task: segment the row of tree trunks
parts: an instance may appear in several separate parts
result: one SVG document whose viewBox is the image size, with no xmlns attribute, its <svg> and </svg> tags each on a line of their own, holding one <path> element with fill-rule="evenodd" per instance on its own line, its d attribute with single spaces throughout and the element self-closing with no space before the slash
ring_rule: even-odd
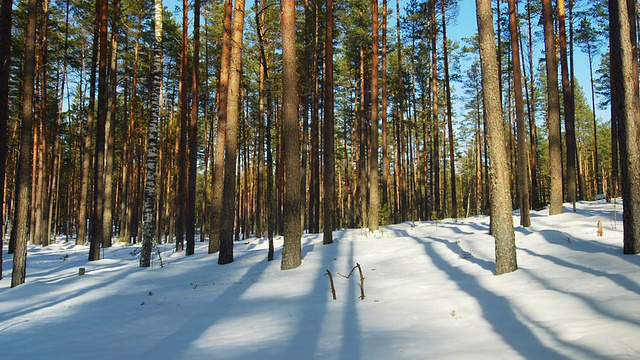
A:
<svg viewBox="0 0 640 360">
<path fill-rule="evenodd" d="M 346 124 L 337 150 L 345 151 L 344 165 L 336 169 L 334 133 L 333 94 L 323 94 L 326 108 L 321 112 L 319 108 L 320 74 L 324 75 L 322 89 L 330 89 L 333 71 L 329 66 L 332 48 L 325 39 L 324 49 L 319 42 L 319 4 L 309 4 L 308 48 L 311 49 L 308 58 L 309 98 L 293 94 L 288 82 L 283 86 L 282 106 L 277 103 L 280 99 L 270 98 L 269 72 L 275 67 L 270 67 L 267 53 L 261 55 L 260 121 L 257 123 L 257 137 L 253 137 L 240 127 L 243 119 L 240 105 L 249 103 L 239 90 L 234 90 L 235 80 L 239 89 L 242 81 L 239 61 L 225 71 L 223 64 L 220 72 L 220 89 L 217 96 L 235 96 L 235 99 L 220 100 L 216 151 L 223 153 L 213 161 L 211 175 L 205 170 L 205 178 L 211 177 L 211 194 L 205 185 L 204 196 L 218 197 L 220 203 L 212 201 L 211 206 L 203 206 L 202 214 L 224 211 L 209 222 L 210 252 L 218 252 L 220 235 L 224 233 L 226 250 L 220 254 L 220 264 L 233 261 L 232 240 L 242 228 L 245 237 L 257 230 L 261 234 L 263 216 L 267 217 L 270 239 L 276 231 L 271 222 L 280 226 L 279 231 L 292 239 L 294 249 L 302 229 L 289 229 L 291 218 L 297 215 L 302 223 L 303 209 L 308 209 L 308 229 L 317 232 L 323 224 L 330 243 L 330 230 L 336 227 L 336 217 L 343 214 L 347 226 L 363 226 L 373 231 L 379 226 L 379 196 L 393 207 L 394 220 L 401 221 L 416 218 L 442 217 L 450 214 L 457 218 L 458 196 L 455 189 L 468 179 L 456 175 L 450 85 L 438 79 L 443 69 L 445 80 L 449 79 L 445 2 L 441 2 L 444 62 L 436 51 L 437 30 L 436 30 L 436 1 L 428 4 L 433 25 L 428 79 L 416 80 L 414 52 L 409 55 L 412 57 L 411 69 L 403 75 L 401 46 L 398 49 L 398 63 L 401 75 L 398 78 L 392 126 L 395 126 L 394 154 L 388 153 L 386 112 L 386 2 L 383 3 L 382 76 L 379 75 L 378 0 L 371 0 L 373 39 L 370 54 L 367 46 L 358 47 L 359 56 L 354 56 L 360 69 L 353 77 L 356 117 L 347 121 L 355 121 L 357 131 L 350 133 Z M 93 141 L 89 137 L 83 149 L 87 155 L 83 163 L 90 164 L 93 161 L 93 169 L 89 168 L 76 186 L 80 189 L 80 199 L 74 201 L 80 209 L 85 206 L 85 215 L 78 215 L 77 223 L 80 225 L 78 243 L 82 243 L 87 235 L 81 235 L 81 229 L 86 229 L 88 207 L 91 214 L 91 260 L 98 260 L 100 247 L 110 247 L 112 224 L 122 222 L 127 243 L 141 231 L 137 228 L 141 214 L 150 210 L 146 208 L 146 195 L 143 203 L 141 189 L 149 181 L 149 152 L 152 144 L 150 137 L 146 143 L 139 133 L 147 127 L 144 111 L 157 105 L 136 104 L 136 69 L 131 71 L 129 58 L 124 61 L 126 82 L 133 81 L 133 90 L 130 95 L 125 89 L 123 109 L 130 111 L 125 118 L 130 119 L 126 137 L 133 140 L 122 141 L 123 163 L 114 163 L 115 93 L 118 47 L 116 34 L 119 32 L 118 17 L 114 18 L 110 44 L 107 42 L 106 3 L 98 1 L 100 25 L 97 29 L 91 92 L 96 78 L 98 81 L 98 120 L 94 133 L 92 123 L 93 115 L 90 109 L 87 120 L 90 129 L 86 136 L 96 133 L 95 155 L 90 154 Z M 190 69 L 188 61 L 187 26 L 183 30 L 178 119 L 181 125 L 160 123 L 160 136 L 164 145 L 176 141 L 176 149 L 158 148 L 160 170 L 153 173 L 170 174 L 173 166 L 181 171 L 174 184 L 162 183 L 154 185 L 160 189 L 158 201 L 151 205 L 157 218 L 154 234 L 142 236 L 159 241 L 164 219 L 178 219 L 176 225 L 169 225 L 169 241 L 172 241 L 174 230 L 177 238 L 177 248 L 182 250 L 184 233 L 186 233 L 186 254 L 192 254 L 195 246 L 197 128 L 199 116 L 199 3 L 194 3 L 196 17 L 194 21 L 194 61 Z M 44 135 L 53 129 L 45 116 L 47 107 L 46 84 L 48 77 L 45 57 L 36 60 L 41 62 L 39 103 L 35 105 L 33 145 L 31 151 L 35 151 L 31 161 L 35 161 L 31 171 L 38 174 L 31 185 L 33 243 L 46 244 L 52 224 L 55 223 L 56 190 L 60 170 L 57 136 L 48 140 Z M 519 48 L 518 28 L 515 26 L 515 3 L 509 3 L 510 15 L 513 15 L 511 54 L 514 63 L 513 83 L 509 83 L 509 92 L 515 91 L 517 130 L 517 160 L 510 161 L 518 164 L 518 190 L 522 225 L 527 227 L 529 183 L 528 167 L 535 159 L 534 114 L 530 114 L 531 156 L 528 155 L 522 88 L 529 89 L 525 75 L 525 84 L 521 84 L 525 66 L 517 63 L 524 61 L 524 50 Z M 480 109 L 475 120 L 477 121 L 474 159 L 469 166 L 475 166 L 476 211 L 480 213 L 486 208 L 486 190 L 482 191 L 482 178 L 488 176 L 487 141 L 484 141 L 484 171 L 482 158 L 481 122 L 484 123 Z M 555 101 L 549 89 L 550 119 L 557 110 L 557 129 L 552 120 L 549 121 L 550 151 L 556 160 L 562 158 L 560 137 L 558 92 Z M 431 87 L 429 99 L 421 106 L 432 109 L 430 116 L 420 115 L 416 92 L 404 94 L 404 75 L 415 83 L 414 86 Z M 561 190 L 559 194 L 551 191 L 552 213 L 562 212 L 562 160 L 550 164 L 560 166 L 560 171 L 552 171 L 551 190 Z M 577 148 L 571 153 L 567 146 L 568 159 L 575 159 L 574 166 L 567 162 L 567 172 L 573 167 L 577 175 L 581 169 L 589 166 Z M 566 125 L 569 126 L 573 86 L 564 86 Z M 304 131 L 304 144 L 292 143 L 294 137 L 299 141 L 299 119 L 308 116 L 309 131 Z M 227 58 L 240 57 L 230 49 L 231 15 L 224 32 L 227 36 Z M 569 61 L 561 32 L 567 31 L 559 27 L 561 60 Z M 378 162 L 379 121 L 382 120 L 382 166 Z M 275 143 L 278 146 L 276 171 L 268 167 L 273 166 L 270 147 Z M 113 185 L 110 179 L 120 164 L 122 177 L 119 184 Z M 575 201 L 581 188 L 577 180 L 568 182 L 579 188 L 567 192 L 569 200 L 573 192 Z M 266 193 L 261 187 L 266 176 L 266 183 L 273 182 L 272 175 L 277 177 L 275 192 L 268 184 Z M 43 32 L 36 52 L 46 51 L 46 32 Z M 293 165 L 302 158 L 302 173 L 290 175 Z M 390 180 L 389 157 L 394 156 L 395 178 Z M 568 64 L 563 64 L 563 83 L 571 77 Z M 109 203 L 115 199 L 120 203 L 120 211 L 111 211 Z M 236 3 L 236 12 L 243 12 L 235 21 L 243 20 L 244 4 Z M 382 106 L 379 104 L 379 77 L 382 78 Z M 231 79 L 226 81 L 229 88 L 221 90 L 225 86 L 222 77 L 229 72 Z M 90 191 L 89 170 L 93 170 L 93 191 Z M 219 181 L 223 192 L 217 196 L 215 182 Z M 324 169 L 320 166 L 320 154 L 323 145 Z M 299 62 L 294 53 L 288 60 L 297 65 Z M 304 203 L 304 190 L 310 194 L 308 205 Z M 283 269 L 297 266 L 294 252 L 293 265 L 283 265 Z M 273 132 L 282 131 L 274 142 L 271 138 Z M 118 2 L 112 3 L 116 15 L 120 7 Z M 187 3 L 183 3 L 183 16 L 188 14 Z M 207 144 L 205 152 L 213 151 L 213 144 Z M 290 191 L 289 186 L 297 186 L 300 193 Z M 166 207 L 161 202 L 172 200 L 175 203 Z M 272 119 L 283 122 L 272 127 Z M 283 80 L 292 81 L 288 71 Z M 320 125 L 325 124 L 320 142 Z M 229 114 L 233 115 L 235 123 L 228 121 Z M 302 114 L 298 101 L 304 101 Z M 321 221 L 320 212 L 324 206 L 325 213 Z M 282 109 L 282 116 L 271 113 Z M 171 191 L 171 185 L 183 190 Z M 177 215 L 172 213 L 173 208 L 179 208 Z M 234 25 L 233 34 L 237 35 L 237 25 Z M 468 175 L 470 185 L 473 182 L 472 175 Z M 551 19 L 550 35 L 554 32 Z M 549 43 L 556 49 L 555 40 Z M 299 196 L 299 205 L 293 197 Z M 266 170 L 264 169 L 266 145 Z M 446 103 L 439 101 L 446 96 Z M 365 24 L 364 11 L 361 20 Z M 251 154 L 255 146 L 258 152 Z M 48 149 L 55 149 L 47 155 Z M 434 213 L 428 213 L 432 206 Z"/>
</svg>

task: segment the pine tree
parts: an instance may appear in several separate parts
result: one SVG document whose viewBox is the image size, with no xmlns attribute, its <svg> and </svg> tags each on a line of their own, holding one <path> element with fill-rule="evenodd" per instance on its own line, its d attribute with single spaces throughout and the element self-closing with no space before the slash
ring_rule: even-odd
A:
<svg viewBox="0 0 640 360">
<path fill-rule="evenodd" d="M 560 106 L 559 101 L 556 46 L 553 19 L 553 11 L 551 0 L 542 0 L 542 6 L 545 44 L 545 57 L 547 81 L 547 118 L 549 149 L 550 200 L 549 215 L 563 214 L 562 162 L 562 158 L 560 122 Z"/>
<path fill-rule="evenodd" d="M 379 191 L 379 181 L 378 140 L 379 134 L 378 126 L 379 118 L 378 114 L 379 110 L 379 49 L 378 0 L 372 0 L 372 60 L 371 64 L 372 68 L 371 75 L 371 119 L 370 140 L 368 185 L 369 189 L 369 202 L 368 227 L 370 231 L 376 231 L 379 227 L 379 210 L 380 206 Z"/>
<path fill-rule="evenodd" d="M 331 244 L 333 241 L 333 234 L 335 214 L 335 143 L 334 138 L 335 126 L 334 111 L 333 48 L 333 15 L 334 11 L 333 4 L 333 0 L 326 0 L 326 14 L 325 19 L 326 23 L 325 54 L 325 74 L 323 87 L 324 93 L 324 127 L 323 131 L 324 145 L 324 209 L 324 214 L 323 219 L 324 225 L 323 244 Z"/>
<path fill-rule="evenodd" d="M 11 32 L 12 20 L 12 12 L 13 0 L 3 0 L 0 4 L 0 36 L 4 39 L 0 44 L 0 223 L 0 239 L 4 239 L 5 230 L 4 217 L 4 203 L 6 164 L 8 140 L 7 135 L 7 125 L 9 113 L 9 81 L 11 62 L 11 52 L 12 36 Z M 0 241 L 0 279 L 2 279 L 2 254 L 4 241 Z"/>
<path fill-rule="evenodd" d="M 524 111 L 524 101 L 522 91 L 522 79 L 520 58 L 519 37 L 517 13 L 515 0 L 509 0 L 509 26 L 510 32 L 513 68 L 513 74 L 516 109 L 517 133 L 517 171 L 518 193 L 520 201 L 520 226 L 527 227 L 531 226 L 530 215 L 529 190 L 528 152 L 526 142 Z"/>
<path fill-rule="evenodd" d="M 240 99 L 240 88 L 242 65 L 242 42 L 244 23 L 244 12 L 245 4 L 244 0 L 236 0 L 234 13 L 231 52 L 231 56 L 227 110 L 225 153 L 225 166 L 222 217 L 220 232 L 220 248 L 218 264 L 226 264 L 233 261 L 233 243 L 236 202 L 236 165 L 238 146 L 238 129 L 240 117 L 239 103 Z"/>
<path fill-rule="evenodd" d="M 18 161 L 15 201 L 15 211 L 12 228 L 11 242 L 15 243 L 11 287 L 15 287 L 25 282 L 26 272 L 27 243 L 29 234 L 29 226 L 28 215 L 30 206 L 31 190 L 30 174 L 32 163 L 31 157 L 33 144 L 34 94 L 35 82 L 36 55 L 35 44 L 36 40 L 37 0 L 28 0 L 27 19 L 23 77 L 23 90 L 21 110 L 22 120 L 20 135 L 20 155 Z"/>
<path fill-rule="evenodd" d="M 640 114 L 640 106 L 637 71 L 638 65 L 637 57 L 633 52 L 633 43 L 628 34 L 636 34 L 630 31 L 630 25 L 636 18 L 634 6 L 627 6 L 627 2 L 618 0 L 610 0 L 609 5 L 610 27 L 611 70 L 612 104 L 620 107 L 612 110 L 612 121 L 616 121 L 614 115 L 622 115 L 617 119 L 618 123 L 621 163 L 621 179 L 623 203 L 623 225 L 624 229 L 623 242 L 625 254 L 636 254 L 640 252 L 640 138 L 639 134 Z"/>
<path fill-rule="evenodd" d="M 502 108 L 500 100 L 498 81 L 499 74 L 496 55 L 495 37 L 493 31 L 493 18 L 490 0 L 476 0 L 477 17 L 482 73 L 482 85 L 484 96 L 483 101 L 488 130 L 488 137 L 491 167 L 490 174 L 490 191 L 491 203 L 492 233 L 495 239 L 496 274 L 499 275 L 517 270 L 515 239 L 511 209 L 509 170 L 506 141 L 504 135 L 502 119 Z"/>
<path fill-rule="evenodd" d="M 93 186 L 94 190 L 93 197 L 93 210 L 91 220 L 91 235 L 90 244 L 89 261 L 100 260 L 100 248 L 104 241 L 105 234 L 103 230 L 105 185 L 103 180 L 104 176 L 105 146 L 105 129 L 107 117 L 108 96 L 107 61 L 108 48 L 107 46 L 108 24 L 108 0 L 97 0 L 96 5 L 98 10 L 99 17 L 97 17 L 99 26 L 97 27 L 99 44 L 98 59 L 98 114 L 96 126 L 95 143 L 96 148 L 94 157 Z"/>
<path fill-rule="evenodd" d="M 225 169 L 224 162 L 225 155 L 226 131 L 229 76 L 229 72 L 231 57 L 231 32 L 233 8 L 233 0 L 225 0 L 221 52 L 220 68 L 218 86 L 218 106 L 217 143 L 215 151 L 214 167 L 212 173 L 212 193 L 211 210 L 209 230 L 209 238 L 208 253 L 211 254 L 220 251 L 220 226 L 222 219 L 222 214 L 224 183 L 224 173 Z"/>
<path fill-rule="evenodd" d="M 281 264 L 281 269 L 286 270 L 298 267 L 301 263 L 301 240 L 302 232 L 301 211 L 302 197 L 300 185 L 301 178 L 300 169 L 300 147 L 298 117 L 298 77 L 296 71 L 297 61 L 296 57 L 295 0 L 281 0 L 282 51 L 283 67 L 282 71 L 283 91 L 283 126 L 282 147 L 284 151 L 285 183 L 284 214 L 284 241 Z"/>
</svg>

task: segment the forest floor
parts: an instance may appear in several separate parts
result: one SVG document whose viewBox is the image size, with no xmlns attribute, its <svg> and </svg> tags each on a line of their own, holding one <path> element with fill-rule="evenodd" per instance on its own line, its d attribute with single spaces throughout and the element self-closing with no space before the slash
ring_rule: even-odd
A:
<svg viewBox="0 0 640 360">
<path fill-rule="evenodd" d="M 104 250 L 101 261 L 87 262 L 88 248 L 61 239 L 46 248 L 29 246 L 26 284 L 10 289 L 12 259 L 4 252 L 4 278 L 0 282 L 0 359 L 450 359 L 640 359 L 640 255 L 622 255 L 621 206 L 603 201 L 578 203 L 576 214 L 567 203 L 563 215 L 548 216 L 546 210 L 532 213 L 532 227 L 520 228 L 518 213 L 514 214 L 519 270 L 509 274 L 495 276 L 494 241 L 488 233 L 489 218 L 485 216 L 435 222 L 410 222 L 385 227 L 375 233 L 359 230 L 336 231 L 334 244 L 322 245 L 322 234 L 305 234 L 302 239 L 303 265 L 295 270 L 279 270 L 283 238 L 275 238 L 276 261 L 266 262 L 268 240 L 255 238 L 235 243 L 233 264 L 217 265 L 217 255 L 207 255 L 206 242 L 197 242 L 195 255 L 174 252 L 172 244 L 160 245 L 162 262 L 155 253 L 152 268 L 138 268 L 140 246 L 115 245 Z M 333 274 L 337 300 L 333 300 L 328 272 Z M 358 263 L 363 271 L 364 284 L 357 269 L 349 278 L 345 278 Z M 604 224 L 604 236 L 597 236 L 598 220 Z"/>
</svg>

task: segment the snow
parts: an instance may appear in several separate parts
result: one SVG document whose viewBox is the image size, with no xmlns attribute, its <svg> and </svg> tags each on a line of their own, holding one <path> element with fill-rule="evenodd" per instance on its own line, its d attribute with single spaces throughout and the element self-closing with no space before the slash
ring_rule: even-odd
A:
<svg viewBox="0 0 640 360">
<path fill-rule="evenodd" d="M 161 245 L 164 268 L 155 254 L 152 268 L 138 268 L 139 246 L 115 246 L 105 250 L 103 260 L 87 262 L 88 247 L 61 240 L 46 248 L 29 246 L 26 284 L 10 289 L 12 259 L 4 252 L 4 279 L 0 281 L 0 359 L 463 359 L 640 359 L 640 256 L 622 255 L 622 227 L 619 203 L 615 220 L 613 203 L 599 202 L 579 202 L 575 214 L 567 203 L 564 214 L 549 217 L 547 211 L 533 212 L 531 228 L 516 227 L 519 270 L 509 274 L 494 276 L 494 240 L 488 233 L 488 216 L 435 222 L 410 222 L 389 226 L 374 234 L 363 230 L 335 231 L 333 245 L 322 245 L 321 234 L 303 235 L 303 266 L 283 272 L 278 267 L 283 238 L 276 238 L 277 261 L 266 262 L 267 240 L 254 238 L 234 244 L 235 262 L 217 266 L 217 255 L 207 255 L 206 243 L 197 242 L 196 254 L 189 257 L 174 252 L 171 244 Z M 360 279 L 357 269 L 349 279 L 344 278 L 358 262 L 364 273 L 365 300 L 360 300 Z M 327 269 L 333 274 L 338 300 L 332 300 Z M 597 237 L 597 220 L 604 223 L 604 237 Z M 77 275 L 80 267 L 87 268 L 84 276 Z M 513 224 L 520 223 L 516 212 Z"/>
</svg>

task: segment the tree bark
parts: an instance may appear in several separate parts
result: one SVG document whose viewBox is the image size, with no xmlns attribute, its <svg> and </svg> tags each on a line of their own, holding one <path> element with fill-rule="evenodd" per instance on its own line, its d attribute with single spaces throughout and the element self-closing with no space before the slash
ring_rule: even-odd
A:
<svg viewBox="0 0 640 360">
<path fill-rule="evenodd" d="M 379 187 L 379 178 L 378 171 L 379 167 L 378 152 L 378 145 L 379 129 L 378 125 L 379 119 L 379 47 L 379 21 L 378 0 L 372 0 L 372 55 L 371 88 L 371 124 L 370 139 L 369 162 L 369 179 L 368 183 L 369 191 L 369 204 L 368 225 L 369 231 L 376 231 L 379 227 L 379 210 L 380 206 Z"/>
<path fill-rule="evenodd" d="M 108 96 L 107 61 L 108 9 L 108 0 L 97 0 L 100 8 L 100 18 L 98 30 L 99 34 L 99 50 L 98 57 L 99 61 L 98 76 L 98 114 L 96 126 L 96 140 L 95 147 L 93 181 L 94 192 L 93 196 L 94 202 L 91 225 L 91 243 L 89 255 L 89 261 L 100 260 L 100 248 L 104 241 L 104 234 L 103 230 L 105 185 L 103 180 L 104 176 L 105 144 L 105 129 L 107 117 Z"/>
<path fill-rule="evenodd" d="M 5 212 L 5 184 L 6 170 L 7 148 L 8 141 L 7 134 L 8 130 L 7 128 L 9 108 L 9 83 L 11 64 L 11 52 L 12 36 L 11 32 L 12 22 L 12 12 L 13 0 L 2 0 L 0 7 L 0 36 L 4 39 L 0 44 L 0 239 L 4 239 L 5 231 Z M 2 263 L 3 245 L 4 241 L 0 241 L 0 279 L 2 279 Z"/>
<path fill-rule="evenodd" d="M 220 249 L 218 263 L 223 264 L 231 263 L 233 259 L 234 216 L 236 207 L 236 166 L 238 146 L 238 129 L 240 117 L 240 110 L 239 106 L 242 69 L 242 41 L 244 22 L 245 0 L 236 0 L 233 19 L 233 32 L 231 46 L 231 56 L 227 112 L 225 154 L 224 187 L 222 209 L 223 213 L 220 230 Z"/>
<path fill-rule="evenodd" d="M 282 145 L 284 152 L 285 182 L 284 213 L 284 241 L 281 265 L 282 270 L 297 268 L 301 263 L 301 238 L 302 234 L 300 181 L 301 177 L 300 170 L 300 148 L 298 114 L 298 77 L 296 71 L 297 62 L 296 51 L 295 6 L 295 0 L 281 0 L 282 54 L 283 68 L 282 72 L 283 90 L 283 130 Z"/>
<path fill-rule="evenodd" d="M 563 214 L 562 162 L 562 149 L 560 123 L 560 107 L 559 102 L 558 79 L 556 47 L 553 19 L 553 10 L 551 0 L 542 0 L 543 22 L 544 28 L 545 50 L 545 60 L 547 76 L 547 118 L 549 149 L 550 200 L 549 215 Z"/>
<path fill-rule="evenodd" d="M 157 220 L 155 214 L 155 210 L 156 170 L 158 158 L 158 127 L 160 108 L 160 96 L 162 77 L 162 13 L 163 7 L 162 0 L 154 0 L 154 27 L 153 58 L 151 80 L 151 98 L 148 134 L 146 180 L 144 194 L 144 203 L 142 245 L 140 261 L 140 267 L 149 267 L 151 262 L 151 255 L 154 239 L 154 234 Z"/>
<path fill-rule="evenodd" d="M 524 101 L 522 89 L 522 80 L 519 42 L 517 13 L 515 0 L 508 0 L 509 12 L 509 25 L 512 55 L 513 69 L 513 81 L 516 109 L 517 135 L 517 188 L 520 205 L 520 226 L 527 227 L 531 226 L 530 216 L 530 212 L 528 154 L 526 141 L 525 126 Z"/>
<path fill-rule="evenodd" d="M 396 0 L 396 22 L 397 42 L 398 46 L 397 50 L 398 70 L 398 112 L 396 120 L 397 122 L 397 127 L 402 127 L 405 108 L 404 99 L 403 69 L 402 60 L 402 49 L 400 7 L 400 0 Z M 398 195 L 397 206 L 399 215 L 396 220 L 404 221 L 408 219 L 408 208 L 404 178 L 406 171 L 406 165 L 402 158 L 402 154 L 404 147 L 400 143 L 400 152 L 396 151 L 396 156 L 399 161 L 395 167 L 396 179 L 397 177 L 396 186 Z"/>
<path fill-rule="evenodd" d="M 532 199 L 531 203 L 537 208 L 542 201 L 540 179 L 539 172 L 539 163 L 538 142 L 536 122 L 536 108 L 535 83 L 534 66 L 533 37 L 531 13 L 532 8 L 531 0 L 527 0 L 528 53 L 529 55 L 529 81 L 527 98 L 529 99 L 528 103 L 529 117 L 530 139 L 531 174 L 531 189 Z M 525 91 L 527 88 L 525 76 Z"/>
<path fill-rule="evenodd" d="M 188 66 L 188 8 L 189 0 L 183 0 L 182 5 L 183 12 L 182 19 L 182 43 L 180 61 L 179 104 L 179 123 L 178 160 L 178 192 L 176 226 L 176 251 L 180 252 L 184 249 L 185 235 L 185 231 L 187 227 L 187 208 L 195 204 L 188 204 L 187 194 L 189 185 L 188 168 L 188 149 L 187 145 L 188 139 L 189 125 L 188 106 L 188 81 L 189 77 Z"/>
<path fill-rule="evenodd" d="M 356 196 L 358 203 L 358 221 L 357 226 L 364 228 L 368 227 L 368 216 L 369 212 L 368 207 L 369 203 L 368 192 L 368 185 L 369 182 L 368 175 L 367 150 L 368 146 L 367 126 L 365 105 L 366 103 L 366 95 L 367 91 L 365 83 L 365 72 L 364 45 L 361 45 L 359 51 L 359 97 L 356 114 L 356 128 L 358 151 L 356 165 L 357 179 Z"/>
<path fill-rule="evenodd" d="M 222 213 L 225 165 L 224 167 L 226 135 L 227 109 L 228 97 L 229 76 L 231 45 L 231 25 L 233 9 L 233 4 L 232 0 L 225 0 L 225 10 L 223 24 L 223 31 L 221 51 L 221 61 L 218 88 L 218 112 L 217 139 L 215 153 L 214 165 L 212 173 L 212 195 L 208 253 L 211 254 L 220 251 L 220 228 Z"/>
<path fill-rule="evenodd" d="M 106 248 L 112 246 L 113 224 L 114 200 L 114 162 L 115 140 L 116 108 L 117 76 L 117 38 L 119 23 L 120 11 L 120 0 L 113 1 L 114 14 L 110 52 L 109 59 L 109 81 L 108 100 L 105 133 L 105 185 L 103 229 L 104 236 L 102 246 Z"/>
<path fill-rule="evenodd" d="M 445 82 L 446 98 L 447 122 L 448 138 L 449 142 L 448 146 L 449 154 L 451 197 L 451 204 L 452 212 L 451 216 L 456 220 L 458 217 L 458 209 L 456 185 L 455 157 L 454 144 L 453 121 L 451 94 L 449 70 L 449 60 L 448 49 L 447 30 L 445 4 L 445 0 L 441 0 L 442 29 L 443 35 L 443 47 Z"/>
<path fill-rule="evenodd" d="M 432 29 L 431 36 L 431 81 L 432 113 L 432 157 L 431 155 L 433 170 L 433 200 L 434 212 L 437 219 L 442 219 L 442 201 L 441 180 L 440 157 L 440 133 L 438 83 L 438 75 L 437 48 L 436 44 L 437 38 L 437 32 Z M 431 5 L 431 21 L 435 29 L 436 19 L 436 9 L 434 0 Z"/>
<path fill-rule="evenodd" d="M 390 193 L 391 193 L 389 180 L 390 174 L 389 145 L 388 147 L 388 129 L 387 108 L 388 106 L 387 89 L 387 27 L 388 5 L 387 0 L 383 0 L 383 13 L 382 34 L 381 65 L 382 69 L 381 80 L 382 93 L 381 110 L 382 152 L 382 169 L 381 173 L 382 177 L 381 181 L 382 195 L 382 204 L 387 207 L 385 211 L 389 212 L 393 206 L 389 204 L 391 197 Z"/>
<path fill-rule="evenodd" d="M 640 150 L 638 146 L 640 142 L 640 103 L 637 84 L 637 76 L 638 58 L 634 57 L 632 37 L 637 35 L 630 32 L 630 22 L 634 21 L 636 15 L 633 6 L 630 10 L 625 1 L 609 0 L 611 64 L 611 78 L 612 96 L 616 95 L 615 105 L 620 107 L 614 110 L 620 115 L 618 121 L 621 164 L 620 169 L 623 203 L 623 250 L 625 254 L 636 254 L 640 252 Z"/>
<path fill-rule="evenodd" d="M 490 156 L 490 185 L 492 228 L 495 241 L 496 271 L 497 275 L 511 272 L 517 270 L 515 239 L 511 209 L 509 170 L 507 155 L 507 146 L 503 129 L 502 112 L 498 83 L 499 73 L 496 55 L 495 37 L 493 31 L 491 0 L 476 0 L 478 30 L 482 70 L 482 80 L 484 96 L 483 102 L 487 121 Z"/>
<path fill-rule="evenodd" d="M 33 104 L 34 98 L 36 53 L 35 46 L 36 38 L 37 0 L 28 0 L 23 83 L 23 94 L 21 110 L 22 120 L 20 135 L 19 155 L 16 181 L 15 210 L 12 227 L 11 240 L 15 245 L 14 252 L 11 288 L 25 283 L 26 271 L 27 244 L 29 233 L 29 223 L 28 218 L 30 203 L 31 191 L 30 174 L 32 163 L 31 153 L 33 145 L 33 121 L 34 115 Z"/>
<path fill-rule="evenodd" d="M 188 167 L 188 182 L 187 201 L 185 214 L 186 228 L 186 255 L 192 255 L 195 251 L 195 234 L 196 212 L 196 187 L 197 179 L 198 133 L 199 85 L 200 79 L 199 73 L 200 30 L 200 19 L 201 5 L 200 0 L 194 0 L 194 7 L 193 32 L 193 59 L 192 82 L 192 103 L 188 139 L 189 156 Z"/>
<path fill-rule="evenodd" d="M 331 244 L 333 241 L 333 234 L 335 214 L 335 144 L 334 135 L 335 131 L 333 81 L 333 40 L 334 13 L 333 0 L 326 0 L 326 12 L 325 19 L 326 23 L 325 46 L 325 69 L 323 89 L 324 93 L 324 121 L 323 125 L 324 149 L 324 176 L 323 180 L 324 194 L 323 223 L 324 227 L 323 232 L 323 244 Z"/>
<path fill-rule="evenodd" d="M 569 74 L 569 64 L 565 24 L 565 13 L 564 0 L 558 0 L 559 44 L 560 53 L 563 96 L 564 111 L 565 119 L 565 134 L 567 167 L 567 183 L 566 190 L 567 200 L 573 204 L 573 211 L 576 212 L 577 188 L 577 154 L 575 128 L 575 106 L 572 92 L 571 79 L 572 74 Z"/>
</svg>

